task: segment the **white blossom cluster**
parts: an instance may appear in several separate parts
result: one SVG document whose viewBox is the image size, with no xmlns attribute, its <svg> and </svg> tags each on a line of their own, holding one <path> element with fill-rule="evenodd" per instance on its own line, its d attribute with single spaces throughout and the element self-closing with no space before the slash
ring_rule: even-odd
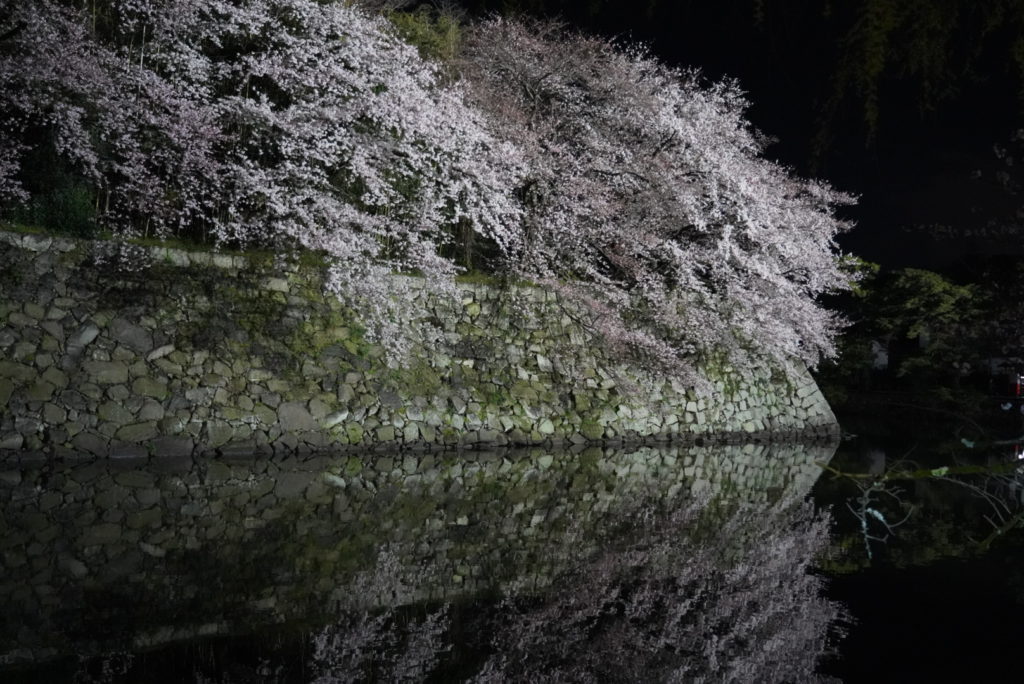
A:
<svg viewBox="0 0 1024 684">
<path fill-rule="evenodd" d="M 800 180 L 761 156 L 764 144 L 743 119 L 744 101 L 732 84 L 701 86 L 695 76 L 670 70 L 639 50 L 622 50 L 604 41 L 498 19 L 471 28 L 457 84 L 397 36 L 388 22 L 346 2 L 285 0 L 0 0 L 0 203 L 25 201 L 21 161 L 33 147 L 48 145 L 95 189 L 97 220 L 120 234 L 198 235 L 221 245 L 314 249 L 331 259 L 330 287 L 364 312 L 393 358 L 407 348 L 414 301 L 394 272 L 417 273 L 434 292 L 449 291 L 458 268 L 449 255 L 455 236 L 471 233 L 493 247 L 511 273 L 557 288 L 589 306 L 607 343 L 671 367 L 713 348 L 739 357 L 752 349 L 812 363 L 831 352 L 835 320 L 816 300 L 821 293 L 845 286 L 833 240 L 841 226 L 832 209 L 849 199 L 821 184 Z"/>
<path fill-rule="evenodd" d="M 740 359 L 750 350 L 767 351 L 779 361 L 796 358 L 812 364 L 831 353 L 836 322 L 818 301 L 818 295 L 848 286 L 848 277 L 841 271 L 834 238 L 844 227 L 833 207 L 853 200 L 821 183 L 802 180 L 761 156 L 766 143 L 742 117 L 747 103 L 733 83 L 702 86 L 698 74 L 670 69 L 637 48 L 622 50 L 605 40 L 568 33 L 550 25 L 513 22 L 496 18 L 474 28 L 463 64 L 477 105 L 516 138 L 527 160 L 528 216 L 521 267 L 526 273 L 563 283 L 561 287 L 600 312 L 599 325 L 607 340 L 645 349 L 666 363 L 698 350 L 718 349 Z"/>
</svg>

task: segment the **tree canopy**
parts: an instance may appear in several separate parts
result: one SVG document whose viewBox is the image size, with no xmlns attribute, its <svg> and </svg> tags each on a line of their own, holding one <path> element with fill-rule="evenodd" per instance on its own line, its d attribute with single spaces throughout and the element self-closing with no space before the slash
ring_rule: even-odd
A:
<svg viewBox="0 0 1024 684">
<path fill-rule="evenodd" d="M 833 238 L 844 226 L 834 209 L 851 198 L 763 159 L 764 139 L 744 120 L 746 102 L 735 83 L 705 83 L 698 74 L 669 69 L 643 50 L 543 25 L 495 19 L 468 26 L 463 49 L 444 69 L 399 37 L 413 33 L 349 3 L 302 0 L 42 0 L 32 4 L 0 0 L 0 114 L 6 123 L 0 135 L 0 199 L 9 215 L 51 191 L 32 160 L 49 158 L 87 198 L 94 222 L 121 235 L 183 236 L 228 245 L 322 250 L 331 264 L 330 287 L 366 314 L 379 341 L 398 354 L 416 313 L 392 272 L 415 273 L 438 292 L 447 290 L 460 267 L 456 240 L 485 243 L 489 269 L 553 287 L 589 307 L 607 343 L 663 366 L 686 367 L 698 354 L 765 355 L 785 364 L 797 358 L 812 364 L 831 353 L 836 321 L 817 301 L 818 295 L 847 285 Z"/>
</svg>

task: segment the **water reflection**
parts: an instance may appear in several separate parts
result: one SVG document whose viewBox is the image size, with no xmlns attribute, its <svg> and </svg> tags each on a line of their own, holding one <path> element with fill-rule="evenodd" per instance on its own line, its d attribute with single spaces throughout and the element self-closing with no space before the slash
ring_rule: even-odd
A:
<svg viewBox="0 0 1024 684">
<path fill-rule="evenodd" d="M 957 441 L 932 450 L 888 449 L 878 445 L 844 447 L 832 463 L 823 467 L 829 472 L 817 486 L 819 501 L 839 504 L 840 546 L 841 552 L 830 566 L 835 571 L 850 571 L 870 565 L 874 561 L 901 566 L 927 564 L 941 557 L 965 557 L 984 553 L 995 543 L 1004 542 L 1024 523 L 1024 470 L 1016 444 L 994 444 L 985 449 L 968 448 Z"/>
<path fill-rule="evenodd" d="M 0 579 L 0 675 L 27 679 L 55 676 L 82 681 L 138 681 L 142 667 L 147 681 L 333 681 L 400 678 L 573 680 L 735 678 L 807 679 L 838 609 L 820 597 L 819 580 L 806 570 L 827 541 L 827 524 L 801 502 L 831 454 L 829 446 L 736 446 L 441 453 L 285 460 L 199 461 L 154 458 L 144 462 L 27 463 L 1 471 L 3 575 Z M 230 657 L 200 657 L 231 635 L 244 646 Z M 187 645 L 192 660 L 166 656 Z M 272 634 L 270 648 L 253 648 Z"/>
<path fill-rule="evenodd" d="M 819 660 L 828 647 L 829 630 L 839 614 L 838 605 L 822 597 L 822 578 L 809 572 L 808 563 L 828 545 L 828 521 L 807 505 L 772 506 L 713 505 L 697 501 L 663 518 L 649 517 L 633 530 L 629 543 L 620 542 L 564 572 L 545 590 L 518 594 L 460 618 L 462 637 L 452 636 L 451 605 L 445 604 L 422 617 L 400 620 L 393 612 L 350 616 L 316 634 L 313 669 L 317 682 L 420 681 L 443 670 L 457 639 L 463 661 L 470 653 L 475 664 L 470 680 L 477 682 L 616 682 L 711 681 L 715 682 L 814 681 Z"/>
<path fill-rule="evenodd" d="M 863 440 L 843 444 L 814 488 L 814 499 L 834 509 L 833 553 L 822 561 L 831 578 L 829 595 L 843 602 L 854 618 L 836 656 L 822 667 L 847 681 L 1001 681 L 1018 668 L 1018 646 L 1024 637 L 1020 616 L 1024 603 L 1024 506 L 1017 494 L 1024 477 L 1015 444 L 966 444 L 961 440 L 937 444 L 924 429 L 897 440 L 891 438 L 872 445 Z M 858 505 L 868 492 L 867 506 Z"/>
</svg>

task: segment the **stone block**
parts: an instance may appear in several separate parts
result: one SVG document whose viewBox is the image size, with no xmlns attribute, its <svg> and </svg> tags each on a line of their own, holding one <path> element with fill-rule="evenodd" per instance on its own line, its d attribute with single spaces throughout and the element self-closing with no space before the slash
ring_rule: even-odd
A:
<svg viewBox="0 0 1024 684">
<path fill-rule="evenodd" d="M 0 379 L 7 379 L 17 384 L 23 384 L 34 381 L 38 375 L 37 370 L 28 365 L 10 361 L 0 361 Z"/>
<path fill-rule="evenodd" d="M 157 528 L 161 526 L 162 522 L 162 510 L 158 505 L 147 509 L 130 513 L 126 516 L 125 523 L 128 528 L 134 530 L 145 528 Z"/>
<path fill-rule="evenodd" d="M 123 426 L 115 432 L 115 437 L 120 440 L 132 443 L 142 442 L 152 440 L 159 435 L 156 423 L 153 421 L 147 421 Z"/>
<path fill-rule="evenodd" d="M 113 445 L 109 451 L 109 457 L 113 459 L 143 459 L 148 456 L 148 452 L 146 446 L 134 444 Z"/>
<path fill-rule="evenodd" d="M 66 388 L 68 384 L 68 376 L 55 366 L 49 366 L 42 374 L 41 378 L 55 386 L 58 390 L 62 390 Z"/>
<path fill-rule="evenodd" d="M 290 472 L 283 472 L 278 475 L 274 487 L 274 494 L 278 497 L 283 499 L 296 497 L 302 495 L 314 477 L 313 473 L 298 471 L 299 472 L 292 471 Z"/>
<path fill-rule="evenodd" d="M 68 340 L 69 351 L 75 351 L 80 352 L 83 348 L 91 343 L 98 337 L 100 330 L 98 326 L 93 323 L 87 323 L 77 330 Z"/>
<path fill-rule="evenodd" d="M 280 404 L 277 411 L 277 419 L 283 432 L 295 432 L 314 431 L 319 428 L 317 422 L 303 402 L 291 402 L 285 402 Z"/>
<path fill-rule="evenodd" d="M 167 344 L 158 347 L 149 352 L 146 357 L 146 360 L 152 362 L 169 355 L 175 351 L 175 346 L 171 344 Z"/>
<path fill-rule="evenodd" d="M 120 539 L 122 531 L 119 525 L 111 523 L 102 523 L 94 525 L 85 528 L 80 538 L 80 543 L 84 546 L 105 545 L 114 543 Z"/>
<path fill-rule="evenodd" d="M 151 440 L 151 447 L 154 456 L 158 457 L 173 458 L 191 456 L 195 448 L 195 444 L 192 438 L 185 436 L 161 436 Z"/>
<path fill-rule="evenodd" d="M 165 411 L 162 405 L 158 402 L 151 399 L 145 399 L 138 415 L 139 420 L 144 421 L 158 421 L 164 418 Z"/>
<path fill-rule="evenodd" d="M 56 388 L 50 383 L 44 380 L 40 380 L 31 384 L 27 389 L 25 393 L 26 398 L 30 401 L 48 401 L 52 396 Z"/>
<path fill-rule="evenodd" d="M 102 385 L 122 384 L 127 383 L 129 377 L 127 365 L 123 362 L 117 361 L 87 361 L 82 366 L 89 378 L 91 382 Z"/>
<path fill-rule="evenodd" d="M 153 398 L 161 401 L 167 398 L 168 394 L 168 389 L 167 384 L 159 381 L 151 377 L 143 376 L 135 379 L 132 384 L 132 390 L 137 394 L 144 396 Z"/>
<path fill-rule="evenodd" d="M 121 426 L 127 425 L 135 422 L 134 416 L 120 403 L 112 401 L 108 401 L 100 405 L 98 413 L 101 420 Z"/>
<path fill-rule="evenodd" d="M 99 456 L 106 456 L 109 446 L 109 440 L 96 433 L 88 432 L 79 432 L 72 440 L 72 444 L 76 450 Z"/>
<path fill-rule="evenodd" d="M 9 401 L 14 389 L 14 383 L 8 378 L 0 377 L 0 407 L 6 406 Z"/>
</svg>

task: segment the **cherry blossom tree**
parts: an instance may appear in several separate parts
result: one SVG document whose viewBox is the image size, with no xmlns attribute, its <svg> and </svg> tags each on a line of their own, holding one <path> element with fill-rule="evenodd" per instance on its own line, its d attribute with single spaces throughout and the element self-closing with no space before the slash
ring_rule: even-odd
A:
<svg viewBox="0 0 1024 684">
<path fill-rule="evenodd" d="M 518 259 L 519 269 L 588 304 L 597 316 L 597 327 L 613 345 L 633 349 L 670 366 L 709 350 L 724 351 L 739 360 L 756 348 L 785 363 L 796 358 L 812 364 L 832 352 L 837 321 L 816 299 L 820 294 L 847 286 L 833 238 L 845 225 L 835 216 L 835 206 L 852 201 L 823 183 L 803 180 L 762 156 L 767 142 L 742 118 L 746 104 L 735 83 L 703 84 L 698 74 L 667 68 L 638 47 L 621 49 L 606 40 L 575 34 L 551 24 L 518 22 L 497 18 L 478 24 L 468 35 L 462 67 L 476 104 L 489 114 L 497 134 L 516 140 L 526 153 L 529 173 L 522 192 L 527 211 L 525 237 Z"/>
<path fill-rule="evenodd" d="M 144 231 L 158 236 L 199 234 L 221 245 L 299 246 L 325 252 L 333 262 L 330 284 L 377 324 L 379 341 L 401 347 L 401 321 L 413 315 L 401 290 L 412 284 L 390 277 L 393 271 L 422 273 L 429 288 L 443 289 L 457 268 L 439 249 L 451 240 L 454 229 L 473 231 L 507 251 L 516 243 L 520 209 L 513 196 L 521 175 L 515 147 L 489 136 L 478 113 L 465 105 L 460 90 L 444 83 L 437 67 L 424 61 L 414 48 L 401 41 L 384 20 L 344 3 L 320 3 L 313 0 L 95 0 L 89 3 L 0 0 L 6 36 L 2 47 L 0 111 L 7 122 L 2 147 L 16 153 L 47 141 L 96 189 L 101 223 L 122 233 Z M 0 191 L 8 201 L 24 195 L 7 157 L 0 169 Z"/>
<path fill-rule="evenodd" d="M 452 290 L 454 239 L 483 241 L 500 268 L 556 289 L 586 305 L 608 345 L 664 367 L 691 368 L 697 355 L 725 352 L 737 361 L 764 352 L 778 361 L 814 361 L 831 353 L 836 321 L 817 301 L 818 294 L 846 285 L 832 240 L 842 227 L 833 210 L 849 198 L 820 183 L 801 180 L 762 156 L 766 142 L 743 119 L 744 99 L 732 83 L 702 84 L 697 75 L 666 68 L 644 52 L 545 26 L 494 19 L 471 28 L 460 66 L 462 85 L 401 40 L 387 21 L 349 3 L 305 0 L 0 0 L 0 200 L 9 205 L 27 199 L 25 155 L 49 148 L 92 189 L 99 224 L 120 234 L 199 237 L 226 246 L 300 247 L 325 253 L 331 265 L 328 285 L 364 315 L 393 359 L 400 358 L 417 315 L 412 289 Z M 395 271 L 425 276 L 418 280 L 393 278 Z"/>
</svg>

